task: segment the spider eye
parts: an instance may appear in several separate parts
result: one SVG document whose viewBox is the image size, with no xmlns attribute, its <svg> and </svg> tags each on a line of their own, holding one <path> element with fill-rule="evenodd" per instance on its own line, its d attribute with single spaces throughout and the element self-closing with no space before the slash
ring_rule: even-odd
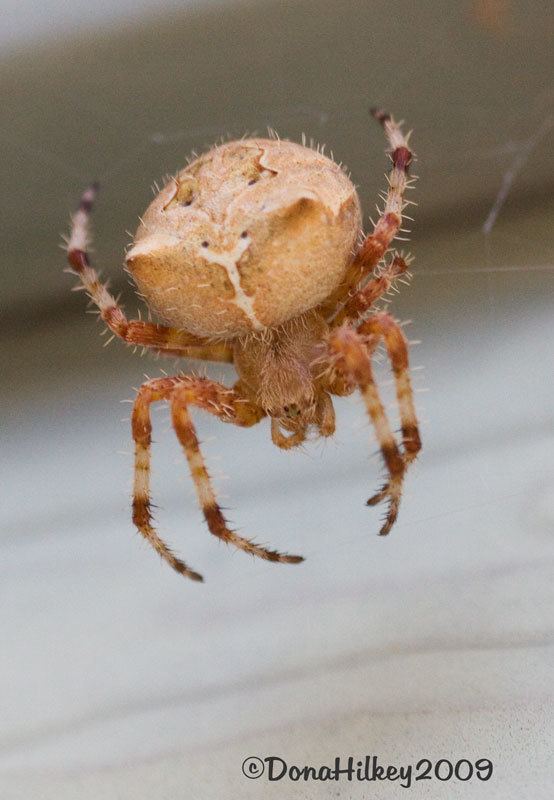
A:
<svg viewBox="0 0 554 800">
<path fill-rule="evenodd" d="M 248 232 L 249 231 L 245 230 L 241 233 L 241 238 L 245 239 L 246 238 L 248 237 Z"/>
<path fill-rule="evenodd" d="M 209 247 L 209 242 L 206 240 L 204 240 L 201 244 L 202 247 L 205 248 Z"/>
</svg>

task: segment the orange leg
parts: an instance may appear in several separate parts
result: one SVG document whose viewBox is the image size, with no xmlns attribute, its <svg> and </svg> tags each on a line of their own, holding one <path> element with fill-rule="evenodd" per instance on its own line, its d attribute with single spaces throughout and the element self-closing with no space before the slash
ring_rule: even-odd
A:
<svg viewBox="0 0 554 800">
<path fill-rule="evenodd" d="M 141 534 L 170 566 L 179 573 L 193 580 L 202 581 L 202 576 L 193 570 L 184 562 L 175 556 L 171 550 L 159 536 L 152 524 L 150 489 L 151 434 L 152 430 L 150 407 L 152 403 L 168 399 L 177 385 L 187 379 L 173 377 L 148 381 L 140 387 L 134 405 L 132 415 L 132 433 L 135 444 L 135 464 L 133 494 L 133 521 Z"/>
<path fill-rule="evenodd" d="M 166 400 L 170 402 L 174 427 L 186 454 L 201 506 L 210 530 L 214 535 L 252 554 L 267 560 L 288 563 L 297 563 L 303 560 L 300 556 L 282 554 L 262 547 L 238 535 L 228 527 L 217 503 L 199 447 L 197 436 L 188 411 L 188 405 L 195 405 L 223 420 L 246 428 L 255 424 L 264 416 L 262 411 L 248 401 L 243 399 L 238 392 L 206 379 L 180 376 L 148 381 L 140 387 L 133 409 L 132 420 L 132 430 L 135 443 L 135 474 L 133 496 L 133 519 L 139 531 L 169 565 L 179 573 L 193 580 L 202 581 L 202 577 L 176 556 L 158 535 L 152 524 L 150 493 L 150 465 L 151 431 L 150 405 L 155 402 Z"/>
<path fill-rule="evenodd" d="M 355 321 L 368 310 L 394 286 L 394 282 L 402 275 L 408 272 L 409 260 L 396 253 L 391 262 L 384 266 L 380 274 L 370 279 L 363 288 L 351 295 L 345 304 L 332 321 L 332 327 L 337 327 L 348 321 Z"/>
<path fill-rule="evenodd" d="M 373 505 L 388 498 L 389 506 L 385 521 L 380 531 L 381 536 L 388 534 L 397 518 L 406 466 L 415 456 L 421 446 L 415 418 L 407 369 L 407 356 L 403 347 L 405 343 L 400 330 L 401 342 L 397 337 L 397 329 L 391 327 L 385 336 L 386 320 L 378 319 L 375 325 L 366 330 L 364 322 L 359 332 L 347 326 L 343 326 L 332 333 L 328 344 L 334 370 L 359 387 L 369 416 L 373 424 L 388 475 L 388 481 L 378 494 L 369 500 L 368 504 Z M 397 386 L 397 394 L 400 406 L 405 447 L 404 454 L 400 449 L 395 439 L 378 391 L 371 364 L 371 355 L 378 341 L 370 341 L 368 350 L 367 334 L 374 338 L 377 332 L 384 336 L 393 364 Z M 387 318 L 387 314 L 378 316 Z"/>
<path fill-rule="evenodd" d="M 401 328 L 397 322 L 387 313 L 377 313 L 359 326 L 358 333 L 363 336 L 369 336 L 373 338 L 375 347 L 380 339 L 383 339 L 391 362 L 394 377 L 401 424 L 404 459 L 407 464 L 411 463 L 417 456 L 422 447 L 414 403 L 409 368 L 408 344 Z"/>
<path fill-rule="evenodd" d="M 89 240 L 90 216 L 97 189 L 95 184 L 83 193 L 78 210 L 72 217 L 72 226 L 67 246 L 67 255 L 71 271 L 78 275 L 86 292 L 98 308 L 100 315 L 110 330 L 129 344 L 146 347 L 158 351 L 165 351 L 170 355 L 198 358 L 217 361 L 231 362 L 233 359 L 232 350 L 223 344 L 214 344 L 179 329 L 148 322 L 127 319 L 122 308 L 100 280 L 96 271 L 91 265 L 87 251 Z"/>
<path fill-rule="evenodd" d="M 342 284 L 320 307 L 322 314 L 331 316 L 338 305 L 345 300 L 356 285 L 373 270 L 386 253 L 402 226 L 403 211 L 407 203 L 403 197 L 411 182 L 408 177 L 408 170 L 414 155 L 408 145 L 408 141 L 402 132 L 400 127 L 387 112 L 374 108 L 371 113 L 383 126 L 390 148 L 390 155 L 393 165 L 388 177 L 388 186 L 384 201 L 384 206 L 371 234 L 364 239 L 346 273 Z"/>
</svg>

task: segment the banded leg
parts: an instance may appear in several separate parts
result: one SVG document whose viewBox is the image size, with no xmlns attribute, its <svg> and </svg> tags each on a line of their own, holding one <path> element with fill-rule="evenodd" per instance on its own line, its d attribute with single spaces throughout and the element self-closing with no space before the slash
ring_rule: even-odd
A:
<svg viewBox="0 0 554 800">
<path fill-rule="evenodd" d="M 409 370 L 408 344 L 400 325 L 387 313 L 383 312 L 375 315 L 360 325 L 357 332 L 361 335 L 374 337 L 374 347 L 382 338 L 386 347 L 392 367 L 400 416 L 404 457 L 407 464 L 411 463 L 417 456 L 422 447 L 414 403 Z"/>
<path fill-rule="evenodd" d="M 390 148 L 390 155 L 393 166 L 387 179 L 388 186 L 384 200 L 384 206 L 371 234 L 366 237 L 360 246 L 339 288 L 319 307 L 323 314 L 332 314 L 338 304 L 345 300 L 356 285 L 371 272 L 385 254 L 402 226 L 403 211 L 407 203 L 404 199 L 404 193 L 410 185 L 408 170 L 414 156 L 408 145 L 408 137 L 404 136 L 400 127 L 386 111 L 372 108 L 371 113 L 383 126 Z"/>
<path fill-rule="evenodd" d="M 203 581 L 202 576 L 193 570 L 175 555 L 159 536 L 152 523 L 150 492 L 150 457 L 152 428 L 150 410 L 150 405 L 155 402 L 167 400 L 176 387 L 185 378 L 163 378 L 149 381 L 140 387 L 134 405 L 132 415 L 132 433 L 135 444 L 135 465 L 133 495 L 133 521 L 139 531 L 166 562 L 179 573 L 195 581 Z"/>
<path fill-rule="evenodd" d="M 72 217 L 72 226 L 67 245 L 67 254 L 70 271 L 78 275 L 85 290 L 98 309 L 101 317 L 112 332 L 129 344 L 151 348 L 158 351 L 166 351 L 171 355 L 184 356 L 209 360 L 229 362 L 233 360 L 232 351 L 225 344 L 212 344 L 201 338 L 175 328 L 138 320 L 128 320 L 118 302 L 108 291 L 106 285 L 101 282 L 96 271 L 91 265 L 88 253 L 88 247 L 90 235 L 90 216 L 97 191 L 97 185 L 92 185 L 83 193 L 78 210 Z"/>
<path fill-rule="evenodd" d="M 407 273 L 410 262 L 409 257 L 405 258 L 399 254 L 395 254 L 391 261 L 384 267 L 379 275 L 371 278 L 363 288 L 351 295 L 343 307 L 334 318 L 332 322 L 332 327 L 337 327 L 348 321 L 355 321 L 365 312 L 372 308 L 375 302 L 385 295 L 391 288 L 400 276 Z"/>
<path fill-rule="evenodd" d="M 405 469 L 405 463 L 392 431 L 378 392 L 371 364 L 371 355 L 368 351 L 366 342 L 354 329 L 344 326 L 331 333 L 329 348 L 335 370 L 357 385 L 362 395 L 369 416 L 373 425 L 388 474 L 387 490 L 380 499 L 388 497 L 389 507 L 385 521 L 380 531 L 380 535 L 388 534 L 397 518 Z"/>
<path fill-rule="evenodd" d="M 304 560 L 302 556 L 283 554 L 263 547 L 248 539 L 242 537 L 229 527 L 217 502 L 208 472 L 199 446 L 199 442 L 189 412 L 189 406 L 194 405 L 216 416 L 221 420 L 243 426 L 250 426 L 258 422 L 264 414 L 260 409 L 242 398 L 236 392 L 207 379 L 189 379 L 186 384 L 179 387 L 171 397 L 171 409 L 173 425 L 187 458 L 199 501 L 210 532 L 218 538 L 260 558 L 270 561 L 284 563 L 298 563 Z"/>
</svg>

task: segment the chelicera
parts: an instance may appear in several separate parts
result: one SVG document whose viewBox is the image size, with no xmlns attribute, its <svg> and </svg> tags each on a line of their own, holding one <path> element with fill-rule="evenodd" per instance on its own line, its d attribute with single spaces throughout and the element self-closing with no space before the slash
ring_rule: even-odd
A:
<svg viewBox="0 0 554 800">
<path fill-rule="evenodd" d="M 100 281 L 87 256 L 90 215 L 97 187 L 87 189 L 74 216 L 68 244 L 68 260 L 109 329 L 128 344 L 142 346 L 160 354 L 234 364 L 239 379 L 232 388 L 202 377 L 184 374 L 149 380 L 139 388 L 132 411 L 132 433 L 135 445 L 133 520 L 142 535 L 174 570 L 196 581 L 203 578 L 169 549 L 152 525 L 150 493 L 151 404 L 162 401 L 169 403 L 173 426 L 183 448 L 209 530 L 214 536 L 260 558 L 275 562 L 299 563 L 303 557 L 266 549 L 229 528 L 214 493 L 190 415 L 194 406 L 228 423 L 248 428 L 269 417 L 272 443 L 287 450 L 301 445 L 309 433 L 329 438 L 336 431 L 332 398 L 360 391 L 375 431 L 386 469 L 386 482 L 367 504 L 388 503 L 381 535 L 388 534 L 397 517 L 405 473 L 421 448 L 409 372 L 407 341 L 397 320 L 374 306 L 407 271 L 410 259 L 390 249 L 401 228 L 412 153 L 399 125 L 385 111 L 372 111 L 387 135 L 392 163 L 382 211 L 371 232 L 363 238 L 359 198 L 353 184 L 339 165 L 318 151 L 288 141 L 255 138 L 221 144 L 190 163 L 163 187 L 143 216 L 125 263 L 147 305 L 165 324 L 127 319 L 122 309 Z M 392 364 L 401 425 L 401 440 L 397 443 L 382 403 L 372 370 L 373 353 L 382 341 Z"/>
</svg>

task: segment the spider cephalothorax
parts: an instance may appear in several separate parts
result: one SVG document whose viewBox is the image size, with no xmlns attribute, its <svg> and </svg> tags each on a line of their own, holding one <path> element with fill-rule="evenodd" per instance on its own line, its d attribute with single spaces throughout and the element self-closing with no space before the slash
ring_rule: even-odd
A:
<svg viewBox="0 0 554 800">
<path fill-rule="evenodd" d="M 145 212 L 125 262 L 149 307 L 171 326 L 127 319 L 90 264 L 87 253 L 89 219 L 96 188 L 85 191 L 73 222 L 67 257 L 109 328 L 129 344 L 141 345 L 161 354 L 233 363 L 239 378 L 232 389 L 210 380 L 183 374 L 148 381 L 140 387 L 133 408 L 132 429 L 135 446 L 134 521 L 141 533 L 174 569 L 195 580 L 202 577 L 177 558 L 159 537 L 151 522 L 149 481 L 151 433 L 150 404 L 164 400 L 170 404 L 173 425 L 186 454 L 208 527 L 214 535 L 248 552 L 271 561 L 297 563 L 303 558 L 271 551 L 240 536 L 228 526 L 216 500 L 190 416 L 191 404 L 227 421 L 246 428 L 269 416 L 273 443 L 286 450 L 302 443 L 310 432 L 329 437 L 336 428 L 331 395 L 347 395 L 359 388 L 376 432 L 388 476 L 383 488 L 367 502 L 372 505 L 387 499 L 389 508 L 380 534 L 388 534 L 397 516 L 405 470 L 421 448 L 409 374 L 407 343 L 399 325 L 388 313 L 375 311 L 374 305 L 408 269 L 408 260 L 396 252 L 386 255 L 401 226 L 412 153 L 400 128 L 386 112 L 375 110 L 373 114 L 382 123 L 390 143 L 392 164 L 384 208 L 371 234 L 361 238 L 360 203 L 354 186 L 340 167 L 318 151 L 279 139 L 247 139 L 221 145 L 198 157 L 168 182 Z M 372 374 L 372 354 L 382 340 L 393 367 L 402 431 L 401 446 L 395 440 Z"/>
</svg>

